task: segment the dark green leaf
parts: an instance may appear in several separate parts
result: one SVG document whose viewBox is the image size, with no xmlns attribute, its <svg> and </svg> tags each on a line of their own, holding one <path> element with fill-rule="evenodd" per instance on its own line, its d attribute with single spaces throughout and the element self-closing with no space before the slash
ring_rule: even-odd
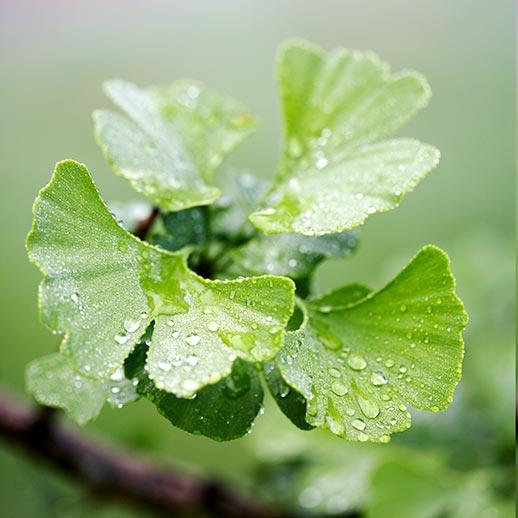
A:
<svg viewBox="0 0 518 518">
<path fill-rule="evenodd" d="M 135 376 L 139 381 L 137 387 L 139 394 L 146 397 L 155 404 L 159 412 L 175 426 L 191 433 L 203 435 L 219 441 L 226 441 L 236 439 L 244 435 L 251 429 L 254 419 L 261 410 L 263 397 L 263 392 L 257 370 L 249 363 L 238 359 L 233 365 L 231 374 L 218 382 L 202 389 L 190 399 L 179 398 L 165 391 L 157 389 L 153 382 L 148 376 L 144 368 L 147 347 L 141 344 L 127 360 L 126 371 L 127 375 Z"/>
</svg>

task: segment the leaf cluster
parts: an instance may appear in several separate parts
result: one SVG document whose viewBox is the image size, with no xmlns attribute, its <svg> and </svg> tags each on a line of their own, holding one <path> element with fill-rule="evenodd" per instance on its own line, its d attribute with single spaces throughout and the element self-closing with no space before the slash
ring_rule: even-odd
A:
<svg viewBox="0 0 518 518">
<path fill-rule="evenodd" d="M 422 75 L 407 71 L 394 74 L 374 54 L 338 49 L 327 54 L 303 41 L 285 43 L 279 53 L 277 73 L 284 116 L 284 145 L 274 179 L 268 186 L 248 173 L 228 171 L 218 185 L 213 176 L 230 152 L 250 134 L 256 123 L 242 104 L 189 79 L 164 87 L 141 88 L 120 80 L 107 82 L 104 90 L 122 112 L 103 110 L 94 112 L 95 136 L 110 166 L 155 206 L 153 223 L 141 239 L 122 226 L 103 201 L 86 167 L 70 159 L 57 164 L 52 180 L 35 199 L 33 227 L 26 242 L 30 258 L 43 273 L 40 295 L 41 320 L 54 332 L 65 335 L 58 352 L 33 361 L 27 368 L 27 388 L 41 404 L 63 408 L 75 420 L 83 424 L 96 416 L 106 401 L 117 407 L 144 396 L 176 427 L 219 440 L 235 439 L 247 433 L 262 408 L 263 380 L 283 412 L 300 429 L 324 428 L 350 441 L 388 442 L 391 433 L 410 427 L 407 405 L 434 412 L 448 407 L 461 374 L 466 314 L 457 296 L 447 254 L 432 245 L 424 248 L 384 287 L 377 291 L 353 283 L 321 295 L 313 294 L 312 275 L 323 259 L 348 256 L 357 248 L 357 228 L 370 214 L 390 210 L 438 163 L 438 150 L 412 139 L 388 138 L 428 101 L 430 90 Z"/>
</svg>

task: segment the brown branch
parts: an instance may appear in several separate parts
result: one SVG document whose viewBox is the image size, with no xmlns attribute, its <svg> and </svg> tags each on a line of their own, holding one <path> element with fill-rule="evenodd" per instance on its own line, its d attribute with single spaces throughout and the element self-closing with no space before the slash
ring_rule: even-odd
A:
<svg viewBox="0 0 518 518">
<path fill-rule="evenodd" d="M 272 511 L 245 499 L 229 489 L 215 482 L 185 476 L 147 463 L 142 460 L 121 451 L 105 449 L 59 424 L 53 410 L 40 407 L 32 408 L 19 404 L 0 391 L 0 435 L 9 443 L 17 446 L 33 457 L 43 460 L 63 472 L 77 479 L 100 497 L 116 499 L 170 515 L 174 513 L 197 514 L 214 517 L 237 517 L 258 518 L 279 516 Z"/>
<path fill-rule="evenodd" d="M 143 219 L 138 222 L 133 232 L 135 236 L 144 241 L 147 235 L 147 234 L 151 228 L 156 219 L 159 214 L 159 209 L 155 207 L 146 218 Z"/>
</svg>

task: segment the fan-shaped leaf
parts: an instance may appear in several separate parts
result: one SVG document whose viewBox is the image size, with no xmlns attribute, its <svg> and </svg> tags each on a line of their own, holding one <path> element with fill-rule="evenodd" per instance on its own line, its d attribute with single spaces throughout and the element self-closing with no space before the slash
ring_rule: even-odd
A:
<svg viewBox="0 0 518 518">
<path fill-rule="evenodd" d="M 460 377 L 463 352 L 462 331 L 466 324 L 466 316 L 462 304 L 456 295 L 447 257 L 440 249 L 430 246 L 422 249 L 402 271 L 381 291 L 368 295 L 365 288 L 343 289 L 307 303 L 307 326 L 288 334 L 286 344 L 275 360 L 287 382 L 307 398 L 308 404 L 306 419 L 311 425 L 329 428 L 333 433 L 352 440 L 387 441 L 392 432 L 404 430 L 410 426 L 410 414 L 406 411 L 405 401 L 418 409 L 437 411 L 446 408 L 452 400 L 454 389 Z"/>
</svg>

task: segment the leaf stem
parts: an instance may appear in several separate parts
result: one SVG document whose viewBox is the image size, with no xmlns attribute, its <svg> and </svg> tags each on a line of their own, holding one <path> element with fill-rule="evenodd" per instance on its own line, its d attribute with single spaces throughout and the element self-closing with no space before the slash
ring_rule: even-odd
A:
<svg viewBox="0 0 518 518">
<path fill-rule="evenodd" d="M 154 207 L 148 216 L 138 222 L 134 231 L 134 235 L 140 239 L 145 240 L 149 231 L 153 225 L 160 212 L 158 208 Z"/>
</svg>

